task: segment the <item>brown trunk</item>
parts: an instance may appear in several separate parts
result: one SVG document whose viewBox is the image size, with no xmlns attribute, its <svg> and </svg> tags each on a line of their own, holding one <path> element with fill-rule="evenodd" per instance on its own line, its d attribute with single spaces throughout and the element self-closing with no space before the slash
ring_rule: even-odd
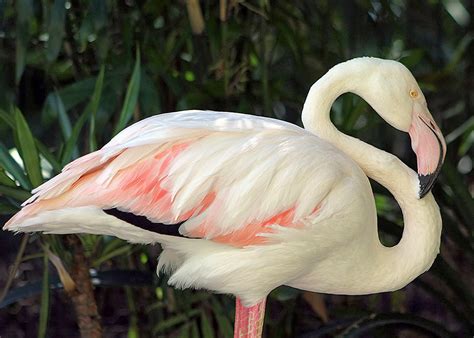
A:
<svg viewBox="0 0 474 338">
<path fill-rule="evenodd" d="M 97 309 L 97 305 L 94 297 L 93 288 L 89 273 L 89 262 L 85 255 L 80 239 L 75 235 L 67 235 L 67 242 L 69 247 L 73 253 L 73 263 L 70 274 L 75 283 L 75 288 L 71 291 L 67 292 L 73 303 L 75 310 L 78 324 L 80 331 L 81 337 L 99 338 L 102 337 L 102 332 L 101 319 Z"/>
</svg>

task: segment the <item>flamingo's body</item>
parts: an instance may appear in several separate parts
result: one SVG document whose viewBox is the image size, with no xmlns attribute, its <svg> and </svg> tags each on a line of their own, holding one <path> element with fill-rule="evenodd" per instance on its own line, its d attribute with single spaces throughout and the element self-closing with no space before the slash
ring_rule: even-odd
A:
<svg viewBox="0 0 474 338">
<path fill-rule="evenodd" d="M 399 129 L 409 131 L 425 176 L 429 177 L 437 170 L 445 152 L 444 140 L 435 125 L 428 133 L 423 126 L 433 118 L 427 112 L 410 108 L 411 115 L 420 114 L 421 123 L 415 118 L 384 114 L 378 100 L 362 90 L 358 92 L 352 88 L 353 82 L 337 78 L 344 72 L 336 69 L 329 73 L 311 89 L 303 113 L 303 120 L 308 130 L 277 120 L 232 113 L 191 111 L 159 115 L 139 122 L 123 131 L 104 147 L 69 164 L 62 173 L 38 188 L 24 207 L 5 227 L 14 231 L 43 231 L 49 233 L 88 233 L 113 235 L 134 242 L 147 243 L 160 242 L 164 249 L 157 266 L 172 271 L 170 283 L 180 287 L 196 287 L 237 295 L 246 307 L 261 303 L 272 289 L 284 284 L 319 292 L 343 294 L 364 294 L 399 289 L 430 267 L 438 251 L 441 223 L 437 206 L 431 194 L 419 199 L 420 184 L 417 175 L 393 156 L 338 133 L 328 120 L 330 105 L 343 91 L 353 91 L 366 98 L 385 119 Z M 398 247 L 386 248 L 378 240 L 374 198 L 366 174 L 386 186 L 401 205 L 405 220 L 405 235 Z M 359 67 L 401 67 L 398 63 L 376 59 L 356 59 L 346 63 L 346 72 L 360 73 Z M 438 139 L 439 149 L 428 155 L 422 146 L 426 141 L 433 148 L 432 138 Z M 429 180 L 429 188 L 421 188 L 423 196 L 432 185 Z"/>
</svg>

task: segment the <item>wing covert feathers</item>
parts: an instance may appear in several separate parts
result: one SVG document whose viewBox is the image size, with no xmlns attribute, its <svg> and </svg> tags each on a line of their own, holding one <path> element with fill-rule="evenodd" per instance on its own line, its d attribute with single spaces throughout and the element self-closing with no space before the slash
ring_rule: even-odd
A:
<svg viewBox="0 0 474 338">
<path fill-rule="evenodd" d="M 347 160 L 334 149 L 303 129 L 284 122 L 239 114 L 191 111 L 159 115 L 139 122 L 121 132 L 100 150 L 82 157 L 67 165 L 61 173 L 33 191 L 34 195 L 24 203 L 25 207 L 8 224 L 19 223 L 41 212 L 69 208 L 92 206 L 102 209 L 115 209 L 146 217 L 152 222 L 170 224 L 184 222 L 179 232 L 186 236 L 204 238 L 238 246 L 262 243 L 268 239 L 261 234 L 273 231 L 271 225 L 300 228 L 315 218 L 315 211 L 341 175 L 335 162 Z"/>
</svg>

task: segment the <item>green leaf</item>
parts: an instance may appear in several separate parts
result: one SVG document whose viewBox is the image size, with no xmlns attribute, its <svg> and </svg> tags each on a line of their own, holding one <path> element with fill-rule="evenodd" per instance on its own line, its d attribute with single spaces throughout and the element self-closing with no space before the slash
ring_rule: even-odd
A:
<svg viewBox="0 0 474 338">
<path fill-rule="evenodd" d="M 153 115 L 162 112 L 162 104 L 161 104 L 159 92 L 153 81 L 143 68 L 141 74 L 141 79 L 139 95 L 139 100 L 140 110 L 144 112 L 145 115 Z"/>
<path fill-rule="evenodd" d="M 127 90 L 121 113 L 118 121 L 114 130 L 114 135 L 123 129 L 127 124 L 131 118 L 137 104 L 139 90 L 140 88 L 140 68 L 141 64 L 140 57 L 140 51 L 137 47 L 136 60 L 134 68 Z"/>
<path fill-rule="evenodd" d="M 61 171 L 61 167 L 59 163 L 54 156 L 41 141 L 35 138 L 35 142 L 38 150 L 49 163 L 53 168 L 56 173 Z M 12 115 L 1 109 L 0 110 L 0 119 L 10 126 L 10 127 L 14 132 L 16 129 L 16 123 L 15 119 Z M 48 96 L 47 101 L 50 97 L 52 96 Z"/>
<path fill-rule="evenodd" d="M 67 115 L 65 107 L 60 95 L 56 90 L 55 92 L 49 95 L 48 96 L 46 101 L 48 105 L 47 105 L 52 111 L 55 116 L 57 116 L 63 137 L 64 141 L 66 142 L 70 139 L 72 132 L 71 122 L 68 115 Z M 72 157 L 79 157 L 79 152 L 76 145 L 73 148 L 73 152 Z"/>
<path fill-rule="evenodd" d="M 190 324 L 186 324 L 184 325 L 183 325 L 178 336 L 178 338 L 188 338 L 190 337 L 189 332 L 190 328 Z"/>
<path fill-rule="evenodd" d="M 209 319 L 205 311 L 202 311 L 201 316 L 201 323 L 202 337 L 205 338 L 214 338 L 214 335 L 212 327 Z"/>
<path fill-rule="evenodd" d="M 94 28 L 96 32 L 107 26 L 108 18 L 108 13 L 107 2 L 102 0 L 92 0 L 90 4 L 90 14 L 92 18 Z"/>
<path fill-rule="evenodd" d="M 26 191 L 19 188 L 15 188 L 7 186 L 1 185 L 0 186 L 0 195 L 3 195 L 11 197 L 19 201 L 24 201 L 28 199 L 31 195 L 30 193 Z"/>
<path fill-rule="evenodd" d="M 16 187 L 14 180 L 13 180 L 5 173 L 4 169 L 0 166 L 0 184 L 10 187 Z"/>
<path fill-rule="evenodd" d="M 31 185 L 24 173 L 23 169 L 20 166 L 12 157 L 7 149 L 4 144 L 0 142 L 0 163 L 4 169 L 14 177 L 18 181 L 21 186 L 27 190 L 31 190 Z"/>
<path fill-rule="evenodd" d="M 54 173 L 57 173 L 61 171 L 62 167 L 55 157 L 42 142 L 37 139 L 35 139 L 36 145 L 38 150 L 44 158 L 52 167 L 54 171 Z"/>
<path fill-rule="evenodd" d="M 55 114 L 58 118 L 58 120 L 64 140 L 67 140 L 70 136 L 72 132 L 72 128 L 71 123 L 69 117 L 66 112 L 63 102 L 58 92 L 55 91 L 48 96 L 46 102 L 48 106 Z"/>
<path fill-rule="evenodd" d="M 72 108 L 85 101 L 92 95 L 94 88 L 95 78 L 91 77 L 73 83 L 62 88 L 58 90 L 58 93 L 61 98 L 64 105 L 66 111 Z M 50 93 L 49 96 L 53 95 L 53 93 Z"/>
<path fill-rule="evenodd" d="M 39 325 L 38 334 L 38 338 L 45 338 L 46 336 L 48 322 L 49 312 L 49 298 L 50 292 L 49 285 L 48 262 L 48 255 L 45 254 L 43 258 L 43 275 L 42 286 L 41 303 Z"/>
<path fill-rule="evenodd" d="M 124 289 L 126 293 L 128 306 L 129 310 L 129 323 L 128 338 L 139 338 L 138 322 L 138 318 L 137 313 L 135 301 L 133 293 L 130 287 L 125 285 Z"/>
<path fill-rule="evenodd" d="M 127 255 L 131 253 L 132 251 L 130 245 L 126 244 L 116 249 L 111 251 L 106 254 L 101 256 L 94 260 L 92 264 L 93 266 L 97 267 L 101 264 L 115 257 L 127 254 Z"/>
<path fill-rule="evenodd" d="M 89 111 L 85 110 L 79 118 L 74 126 L 72 131 L 71 136 L 67 141 L 65 145 L 63 153 L 61 157 L 61 162 L 62 166 L 70 162 L 73 157 L 73 153 L 75 148 L 81 131 L 88 117 Z"/>
<path fill-rule="evenodd" d="M 55 0 L 51 7 L 49 24 L 48 29 L 48 33 L 49 37 L 46 49 L 46 59 L 50 62 L 55 61 L 61 49 L 63 39 L 65 35 L 65 21 L 66 15 L 65 0 Z"/>
<path fill-rule="evenodd" d="M 154 336 L 161 332 L 162 332 L 168 329 L 184 322 L 188 321 L 188 319 L 200 313 L 202 311 L 197 309 L 193 309 L 185 314 L 180 314 L 172 317 L 166 320 L 161 321 L 153 328 L 152 335 Z"/>
<path fill-rule="evenodd" d="M 233 329 L 231 320 L 228 316 L 228 311 L 225 311 L 223 307 L 217 299 L 216 297 L 212 297 L 211 302 L 212 302 L 213 312 L 217 321 L 218 326 L 220 335 L 226 337 L 231 337 L 233 333 Z"/>
<path fill-rule="evenodd" d="M 32 0 L 17 0 L 16 3 L 17 20 L 16 25 L 16 37 L 15 60 L 15 83 L 19 84 L 26 65 L 27 48 L 30 37 L 30 25 L 34 18 L 33 8 L 34 8 Z"/>
<path fill-rule="evenodd" d="M 13 116 L 5 111 L 1 109 L 0 110 L 0 119 L 4 121 L 8 126 L 14 130 L 15 128 L 15 121 Z"/>
<path fill-rule="evenodd" d="M 200 338 L 199 330 L 196 322 L 193 322 L 191 328 L 191 337 L 194 338 Z"/>
<path fill-rule="evenodd" d="M 27 174 L 31 182 L 34 187 L 39 186 L 43 181 L 39 159 L 39 157 L 34 139 L 29 127 L 23 115 L 20 110 L 16 108 L 15 110 L 16 132 L 17 137 L 19 142 L 20 149 Z"/>
<path fill-rule="evenodd" d="M 472 220 L 474 219 L 474 201 L 471 196 L 468 186 L 464 181 L 462 175 L 458 172 L 456 168 L 450 161 L 446 161 L 442 168 L 442 178 L 450 187 L 454 193 L 452 199 L 452 201 L 456 206 L 459 212 L 462 216 L 466 224 L 472 224 Z"/>
<path fill-rule="evenodd" d="M 89 133 L 89 149 L 91 152 L 97 150 L 97 143 L 95 134 L 96 118 L 97 112 L 99 108 L 99 105 L 103 87 L 104 77 L 104 73 L 105 69 L 103 65 L 100 70 L 99 74 L 97 78 L 93 94 L 89 103 L 87 109 L 90 109 L 91 113 Z"/>
</svg>

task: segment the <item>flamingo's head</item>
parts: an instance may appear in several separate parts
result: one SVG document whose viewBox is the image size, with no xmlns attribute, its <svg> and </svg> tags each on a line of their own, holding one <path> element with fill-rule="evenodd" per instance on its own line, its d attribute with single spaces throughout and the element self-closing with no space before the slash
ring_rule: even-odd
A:
<svg viewBox="0 0 474 338">
<path fill-rule="evenodd" d="M 371 88 L 365 92 L 370 93 L 366 99 L 380 115 L 385 120 L 395 128 L 409 133 L 411 140 L 411 145 L 417 157 L 417 170 L 420 184 L 419 197 L 424 197 L 431 189 L 439 173 L 446 154 L 446 143 L 440 130 L 428 109 L 426 100 L 417 82 L 409 70 L 399 62 L 388 60 L 374 59 L 373 68 L 367 79 L 367 84 Z"/>
</svg>

